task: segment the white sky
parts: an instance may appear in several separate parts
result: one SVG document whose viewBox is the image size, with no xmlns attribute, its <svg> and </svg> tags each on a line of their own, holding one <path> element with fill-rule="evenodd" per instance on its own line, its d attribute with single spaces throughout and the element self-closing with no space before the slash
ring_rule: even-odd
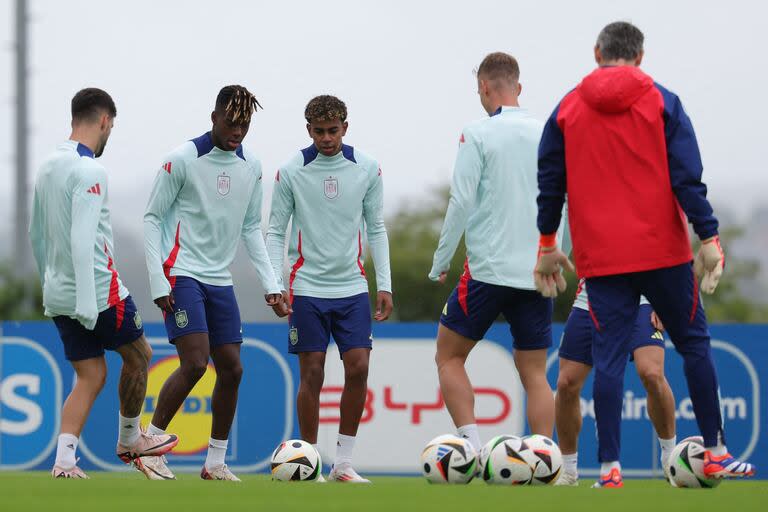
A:
<svg viewBox="0 0 768 512">
<path fill-rule="evenodd" d="M 246 144 L 260 156 L 265 167 L 265 210 L 269 203 L 274 171 L 298 149 L 309 144 L 302 115 L 305 104 L 314 94 L 333 93 L 348 103 L 350 128 L 345 141 L 377 157 L 384 169 L 386 206 L 390 215 L 401 202 L 417 203 L 432 187 L 449 181 L 461 126 L 482 115 L 472 70 L 489 51 L 507 50 L 520 60 L 524 91 L 520 102 L 543 120 L 559 99 L 594 67 L 591 50 L 598 31 L 611 20 L 626 19 L 635 23 L 646 33 L 645 71 L 680 95 L 698 133 L 712 200 L 744 214 L 766 199 L 765 163 L 768 75 L 763 60 L 768 49 L 767 4 L 756 1 L 493 1 L 241 1 L 163 1 L 31 0 L 31 129 L 29 140 L 32 173 L 57 143 L 69 135 L 69 100 L 80 87 L 99 86 L 113 94 L 119 114 L 103 161 L 110 174 L 113 223 L 117 230 L 129 229 L 141 234 L 141 218 L 153 177 L 166 152 L 209 129 L 209 114 L 220 86 L 239 82 L 255 92 L 265 109 L 255 116 Z M 13 1 L 0 2 L 0 137 L 6 141 L 0 152 L 0 234 L 12 228 L 13 160 Z"/>
</svg>

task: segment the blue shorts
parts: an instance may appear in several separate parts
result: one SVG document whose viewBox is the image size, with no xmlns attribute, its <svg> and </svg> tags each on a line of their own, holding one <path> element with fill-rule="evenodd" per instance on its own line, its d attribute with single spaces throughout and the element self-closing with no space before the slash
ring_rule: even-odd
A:
<svg viewBox="0 0 768 512">
<path fill-rule="evenodd" d="M 573 308 L 568 318 L 559 351 L 559 357 L 588 365 L 593 366 L 592 352 L 594 325 L 589 311 L 579 308 Z M 633 354 L 636 349 L 646 346 L 657 346 L 664 349 L 664 339 L 662 334 L 654 328 L 651 322 L 651 315 L 653 308 L 648 304 L 640 305 L 630 344 L 630 359 L 633 359 Z"/>
<path fill-rule="evenodd" d="M 207 333 L 209 337 L 209 344 L 213 346 L 242 342 L 242 330 L 239 310 L 235 295 L 233 286 L 221 286 L 207 285 L 187 276 L 177 276 L 173 287 L 174 309 L 174 314 L 165 314 L 165 325 L 169 340 L 172 344 L 179 337 L 195 333 Z"/>
<path fill-rule="evenodd" d="M 372 348 L 371 313 L 368 293 L 364 293 L 354 296 L 335 299 L 294 296 L 292 307 L 293 312 L 289 319 L 289 340 L 288 349 L 290 353 L 311 352 L 326 352 L 332 334 L 341 355 L 350 349 L 361 348 Z"/>
<path fill-rule="evenodd" d="M 553 309 L 553 300 L 545 298 L 535 290 L 525 290 L 480 282 L 472 279 L 467 270 L 449 298 L 440 319 L 441 324 L 459 334 L 475 341 L 482 339 L 492 324 L 501 313 L 507 321 L 514 341 L 513 346 L 515 350 L 530 350 L 545 349 L 552 346 L 551 326 Z"/>
<path fill-rule="evenodd" d="M 123 301 L 99 314 L 94 330 L 88 330 L 78 321 L 65 316 L 57 316 L 53 319 L 63 343 L 66 360 L 77 361 L 103 356 L 105 350 L 115 350 L 121 346 L 134 342 L 144 334 L 142 320 L 131 297 L 127 296 Z"/>
</svg>

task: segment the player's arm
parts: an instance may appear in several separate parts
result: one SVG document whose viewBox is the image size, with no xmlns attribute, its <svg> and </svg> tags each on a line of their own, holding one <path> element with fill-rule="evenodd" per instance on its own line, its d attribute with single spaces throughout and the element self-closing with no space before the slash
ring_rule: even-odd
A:
<svg viewBox="0 0 768 512">
<path fill-rule="evenodd" d="M 377 321 L 384 321 L 389 317 L 393 308 L 389 246 L 388 237 L 384 220 L 383 207 L 383 181 L 380 168 L 377 167 L 363 200 L 363 214 L 366 226 L 366 232 L 368 244 L 375 268 L 377 287 L 377 305 L 374 317 Z"/>
<path fill-rule="evenodd" d="M 282 291 L 284 300 L 283 304 L 273 307 L 276 314 L 281 317 L 291 313 L 291 310 L 283 278 L 283 269 L 285 249 L 286 230 L 295 208 L 294 199 L 287 172 L 282 173 L 278 170 L 275 178 L 270 213 L 270 219 L 266 239 L 266 247 L 278 288 Z"/>
<path fill-rule="evenodd" d="M 678 202 L 693 226 L 694 230 L 703 243 L 695 260 L 695 270 L 698 277 L 703 277 L 701 288 L 706 293 L 713 293 L 718 283 L 724 267 L 724 255 L 719 241 L 718 230 L 719 225 L 707 197 L 707 187 L 702 181 L 703 168 L 698 145 L 693 126 L 678 97 L 657 84 L 664 102 L 663 118 L 665 126 L 665 136 L 671 185 Z"/>
<path fill-rule="evenodd" d="M 559 104 L 545 124 L 539 146 L 538 163 L 538 177 L 539 193 L 537 198 L 538 210 L 537 224 L 540 232 L 539 252 L 534 273 L 534 278 L 537 290 L 546 297 L 556 297 L 559 291 L 565 291 L 565 281 L 560 271 L 565 268 L 573 271 L 573 267 L 565 254 L 557 246 L 557 231 L 560 224 L 566 193 L 565 143 L 563 134 L 557 120 L 559 109 Z"/>
<path fill-rule="evenodd" d="M 94 259 L 94 253 L 98 226 L 103 200 L 107 193 L 107 181 L 106 172 L 99 170 L 82 170 L 75 174 L 72 191 L 71 225 L 70 238 L 72 259 L 75 277 L 75 290 L 76 294 L 75 317 L 87 330 L 94 330 L 98 316 L 98 308 L 95 284 Z"/>
<path fill-rule="evenodd" d="M 281 291 L 275 277 L 267 251 L 261 229 L 262 183 L 262 175 L 260 163 L 254 172 L 259 176 L 253 188 L 242 227 L 241 236 L 251 261 L 255 269 L 263 288 L 269 296 L 275 295 L 280 297 Z M 268 297 L 268 305 L 273 305 L 277 301 L 277 297 Z"/>
<path fill-rule="evenodd" d="M 438 281 L 449 269 L 451 260 L 465 231 L 467 220 L 475 204 L 483 165 L 483 159 L 479 140 L 470 132 L 465 130 L 461 137 L 453 174 L 449 203 L 442 228 L 438 245 L 433 257 L 433 264 L 428 277 L 434 281 Z"/>
<path fill-rule="evenodd" d="M 41 286 L 45 285 L 45 267 L 46 263 L 45 254 L 45 240 L 42 222 L 42 212 L 38 194 L 36 189 L 33 196 L 33 205 L 29 229 L 29 235 L 33 253 L 40 278 Z"/>
<path fill-rule="evenodd" d="M 185 181 L 186 175 L 185 163 L 182 158 L 171 158 L 157 171 L 144 216 L 144 243 L 146 263 L 149 275 L 151 296 L 161 308 L 167 311 L 172 311 L 171 287 L 164 273 L 163 267 L 162 242 L 162 224 L 164 217 L 175 201 Z M 168 296 L 168 301 L 164 300 L 162 304 L 158 303 L 158 299 L 162 299 Z"/>
</svg>

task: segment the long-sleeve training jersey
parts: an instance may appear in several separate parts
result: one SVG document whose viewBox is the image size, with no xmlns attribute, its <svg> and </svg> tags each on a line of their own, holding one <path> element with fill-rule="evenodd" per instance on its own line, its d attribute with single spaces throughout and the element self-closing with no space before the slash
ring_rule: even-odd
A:
<svg viewBox="0 0 768 512">
<path fill-rule="evenodd" d="M 383 214 L 383 185 L 380 167 L 373 158 L 347 145 L 333 157 L 323 156 L 313 145 L 302 150 L 278 170 L 275 181 L 267 240 L 267 246 L 274 270 L 282 288 L 295 295 L 323 298 L 340 298 L 367 292 L 368 286 L 363 265 L 363 247 L 366 236 L 374 263 L 378 291 L 392 292 L 389 259 L 389 247 Z M 290 273 L 286 287 L 282 280 L 286 228 L 293 216 L 289 248 Z"/>
<path fill-rule="evenodd" d="M 83 144 L 70 140 L 60 144 L 52 155 L 43 163 L 36 180 L 29 232 L 33 251 L 43 288 L 43 305 L 47 316 L 67 316 L 78 320 L 88 329 L 93 330 L 99 313 L 117 304 L 129 294 L 120 279 L 113 260 L 113 237 L 107 200 L 108 192 L 107 174 L 103 166 L 95 160 L 93 152 Z"/>
<path fill-rule="evenodd" d="M 533 277 L 539 235 L 536 228 L 537 164 L 537 150 L 542 130 L 542 123 L 534 118 L 524 109 L 516 107 L 501 107 L 488 118 L 476 121 L 465 127 L 461 136 L 454 171 L 449 204 L 429 278 L 437 281 L 441 272 L 446 272 L 460 240 L 464 233 L 469 268 L 474 279 L 486 283 L 524 289 L 535 289 Z"/>
<path fill-rule="evenodd" d="M 539 168 L 538 227 L 542 234 L 554 233 L 560 223 L 561 208 L 567 192 L 576 267 L 580 277 L 593 277 L 644 271 L 682 264 L 692 259 L 687 223 L 691 222 L 698 236 L 705 239 L 717 234 L 718 222 L 706 197 L 706 186 L 701 182 L 702 164 L 693 127 L 678 98 L 635 66 L 599 67 L 565 96 L 546 123 L 539 148 Z"/>
<path fill-rule="evenodd" d="M 144 217 L 145 251 L 153 299 L 168 295 L 176 276 L 188 276 L 208 285 L 225 286 L 233 284 L 228 268 L 234 259 L 240 238 L 242 239 L 262 285 L 267 293 L 279 293 L 266 250 L 260 226 L 262 198 L 262 170 L 260 161 L 241 146 L 236 151 L 224 151 L 214 146 L 210 132 L 185 143 L 171 153 L 157 173 Z"/>
</svg>

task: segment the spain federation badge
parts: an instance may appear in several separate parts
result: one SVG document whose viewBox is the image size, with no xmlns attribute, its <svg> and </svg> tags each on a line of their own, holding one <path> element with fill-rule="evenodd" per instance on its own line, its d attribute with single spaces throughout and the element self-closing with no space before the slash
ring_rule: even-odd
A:
<svg viewBox="0 0 768 512">
<path fill-rule="evenodd" d="M 295 346 L 298 342 L 298 331 L 296 327 L 292 327 L 289 332 L 289 340 L 291 344 Z"/>
<path fill-rule="evenodd" d="M 330 176 L 324 180 L 324 193 L 326 198 L 331 199 L 336 199 L 339 195 L 339 186 L 338 179 L 334 177 Z"/>
<path fill-rule="evenodd" d="M 230 176 L 223 173 L 217 177 L 217 190 L 220 195 L 225 196 L 229 194 L 230 190 Z"/>
<path fill-rule="evenodd" d="M 175 323 L 178 328 L 185 328 L 188 324 L 188 318 L 187 314 L 185 310 L 180 310 L 175 313 Z"/>
</svg>

